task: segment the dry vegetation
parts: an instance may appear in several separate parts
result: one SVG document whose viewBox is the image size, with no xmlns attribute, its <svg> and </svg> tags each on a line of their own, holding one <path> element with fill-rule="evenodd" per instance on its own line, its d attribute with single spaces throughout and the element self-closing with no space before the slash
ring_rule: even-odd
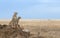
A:
<svg viewBox="0 0 60 38">
<path fill-rule="evenodd" d="M 60 38 L 60 20 L 51 20 L 53 21 L 49 20 L 51 21 L 47 20 L 46 21 L 44 20 L 45 21 L 38 20 L 34 21 L 36 20 L 32 21 L 34 20 L 30 21 L 22 21 L 18 23 L 21 25 L 22 28 L 22 25 L 25 29 L 29 29 L 32 35 L 30 38 L 32 37 L 35 38 L 36 37 L 37 38 L 38 32 L 40 32 L 39 36 L 41 37 L 39 38 Z M 2 24 L 8 24 L 10 22 L 8 21 L 4 21 L 0 22 Z"/>
</svg>

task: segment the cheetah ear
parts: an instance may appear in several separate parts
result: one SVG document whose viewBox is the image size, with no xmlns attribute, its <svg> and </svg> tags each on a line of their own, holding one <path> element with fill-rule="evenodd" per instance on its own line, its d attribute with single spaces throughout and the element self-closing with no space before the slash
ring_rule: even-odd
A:
<svg viewBox="0 0 60 38">
<path fill-rule="evenodd" d="M 20 16 L 20 18 L 21 18 L 21 17 Z"/>
<path fill-rule="evenodd" d="M 13 15 L 17 15 L 19 13 L 15 12 L 14 13 Z"/>
<path fill-rule="evenodd" d="M 21 17 L 17 17 L 20 19 L 21 19 Z"/>
<path fill-rule="evenodd" d="M 18 14 L 18 12 L 14 12 L 14 14 Z"/>
</svg>

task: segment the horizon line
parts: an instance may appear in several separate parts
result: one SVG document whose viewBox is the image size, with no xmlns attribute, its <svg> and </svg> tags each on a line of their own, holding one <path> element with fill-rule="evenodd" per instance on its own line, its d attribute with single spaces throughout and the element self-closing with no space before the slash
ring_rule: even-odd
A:
<svg viewBox="0 0 60 38">
<path fill-rule="evenodd" d="M 60 19 L 21 19 L 18 21 L 60 21 Z M 10 21 L 12 19 L 0 19 L 0 21 Z"/>
</svg>

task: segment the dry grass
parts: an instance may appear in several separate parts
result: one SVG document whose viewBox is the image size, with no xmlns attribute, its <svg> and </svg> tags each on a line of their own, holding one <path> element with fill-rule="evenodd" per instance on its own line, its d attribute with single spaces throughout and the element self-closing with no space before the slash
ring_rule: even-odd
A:
<svg viewBox="0 0 60 38">
<path fill-rule="evenodd" d="M 29 29 L 32 35 L 33 33 L 35 37 L 36 35 L 37 37 L 37 33 L 40 32 L 40 37 L 45 38 L 60 38 L 60 21 L 59 20 L 57 21 L 54 20 L 50 21 L 52 20 L 49 21 L 45 20 L 47 21 L 43 21 L 39 20 L 40 21 L 22 21 L 18 23 L 26 29 Z M 8 21 L 1 21 L 0 23 L 3 24 L 8 24 L 10 22 Z"/>
</svg>

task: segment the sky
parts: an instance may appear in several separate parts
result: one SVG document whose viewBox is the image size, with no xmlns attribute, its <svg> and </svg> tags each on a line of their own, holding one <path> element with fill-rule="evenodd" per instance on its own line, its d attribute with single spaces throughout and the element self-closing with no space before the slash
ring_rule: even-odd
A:
<svg viewBox="0 0 60 38">
<path fill-rule="evenodd" d="M 18 16 L 21 16 L 22 19 L 60 19 L 60 0 L 0 0 L 0 19 L 8 19 L 12 18 L 12 17 L 14 13 L 14 12 L 18 12 Z"/>
</svg>

